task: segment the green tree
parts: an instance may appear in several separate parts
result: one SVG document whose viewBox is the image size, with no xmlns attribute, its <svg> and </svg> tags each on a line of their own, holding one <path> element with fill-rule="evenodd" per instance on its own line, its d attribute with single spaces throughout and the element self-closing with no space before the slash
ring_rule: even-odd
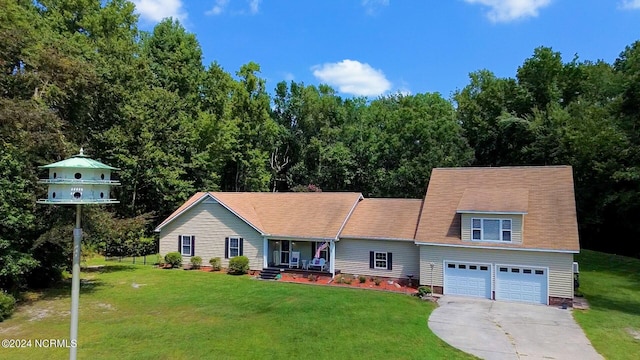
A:
<svg viewBox="0 0 640 360">
<path fill-rule="evenodd" d="M 269 166 L 269 158 L 271 150 L 275 148 L 276 140 L 280 129 L 278 125 L 270 116 L 270 99 L 265 88 L 265 81 L 256 75 L 260 70 L 259 65 L 251 62 L 242 66 L 237 73 L 239 81 L 235 82 L 231 95 L 230 116 L 232 122 L 238 130 L 231 152 L 231 159 L 225 164 L 222 182 L 222 189 L 234 191 L 264 191 L 268 189 L 271 181 L 271 174 Z"/>
</svg>

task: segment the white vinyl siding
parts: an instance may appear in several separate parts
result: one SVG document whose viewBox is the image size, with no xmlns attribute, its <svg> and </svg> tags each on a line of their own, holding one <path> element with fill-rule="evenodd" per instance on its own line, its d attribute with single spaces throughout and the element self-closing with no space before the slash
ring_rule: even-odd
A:
<svg viewBox="0 0 640 360">
<path fill-rule="evenodd" d="M 419 255 L 417 246 L 411 241 L 375 240 L 353 239 L 342 239 L 336 243 L 336 250 L 335 269 L 348 274 L 355 274 L 369 276 L 375 276 L 397 278 L 405 278 L 409 275 L 413 275 L 413 279 L 417 279 L 419 272 Z M 370 269 L 370 251 L 392 253 L 392 270 L 380 269 Z"/>
<path fill-rule="evenodd" d="M 232 237 L 243 237 L 243 255 L 248 257 L 250 269 L 254 270 L 263 269 L 263 237 L 254 229 L 218 203 L 210 202 L 200 202 L 179 216 L 160 230 L 159 252 L 163 256 L 169 252 L 178 251 L 178 235 L 188 234 L 195 236 L 195 255 L 202 257 L 203 263 L 207 264 L 212 257 L 220 257 L 222 261 L 222 266 L 227 268 L 229 259 L 225 259 L 225 238 Z M 191 256 L 183 256 L 183 263 L 188 264 Z"/>
<path fill-rule="evenodd" d="M 431 274 L 430 262 L 434 264 L 433 272 L 434 286 L 443 286 L 443 261 L 455 262 L 484 263 L 493 264 L 526 266 L 548 268 L 549 276 L 549 297 L 573 298 L 573 273 L 572 269 L 573 259 L 573 254 L 515 250 L 494 250 L 424 245 L 420 245 L 420 284 L 429 285 Z M 495 289 L 495 273 L 492 279 L 492 288 Z"/>
<path fill-rule="evenodd" d="M 485 214 L 461 214 L 461 239 L 464 241 L 472 241 L 472 219 L 500 219 L 511 220 L 511 243 L 520 244 L 523 242 L 523 236 L 522 232 L 523 226 L 523 215 L 507 215 Z"/>
</svg>

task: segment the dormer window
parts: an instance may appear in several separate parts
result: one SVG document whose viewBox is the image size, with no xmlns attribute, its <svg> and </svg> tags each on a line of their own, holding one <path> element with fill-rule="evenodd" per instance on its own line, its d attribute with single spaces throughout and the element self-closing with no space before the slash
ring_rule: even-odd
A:
<svg viewBox="0 0 640 360">
<path fill-rule="evenodd" d="M 512 219 L 480 218 L 472 218 L 472 240 L 477 241 L 499 241 L 512 242 Z"/>
</svg>

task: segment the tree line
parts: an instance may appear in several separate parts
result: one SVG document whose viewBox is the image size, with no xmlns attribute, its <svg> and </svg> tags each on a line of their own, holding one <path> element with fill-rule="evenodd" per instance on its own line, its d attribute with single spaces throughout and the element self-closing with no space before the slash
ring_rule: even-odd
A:
<svg viewBox="0 0 640 360">
<path fill-rule="evenodd" d="M 58 279 L 70 256 L 73 208 L 36 206 L 34 201 L 45 194 L 37 167 L 74 155 L 82 145 L 91 157 L 122 169 L 117 173 L 123 185 L 114 191 L 121 204 L 110 207 L 89 207 L 84 215 L 85 248 L 100 251 L 146 252 L 153 241 L 151 229 L 196 191 L 358 191 L 369 197 L 423 197 L 433 167 L 569 164 L 573 166 L 582 247 L 640 256 L 640 217 L 640 41 L 627 46 L 612 64 L 603 61 L 565 60 L 549 47 L 537 47 L 510 78 L 499 78 L 487 69 L 469 74 L 469 84 L 453 93 L 449 100 L 438 93 L 384 95 L 375 99 L 342 97 L 328 85 L 307 85 L 301 82 L 279 82 L 269 93 L 257 63 L 249 62 L 231 74 L 216 62 L 205 65 L 198 39 L 175 20 L 165 19 L 150 32 L 140 31 L 132 2 L 123 0 L 0 0 L 0 203 L 0 286 L 5 289 L 46 285 Z"/>
</svg>

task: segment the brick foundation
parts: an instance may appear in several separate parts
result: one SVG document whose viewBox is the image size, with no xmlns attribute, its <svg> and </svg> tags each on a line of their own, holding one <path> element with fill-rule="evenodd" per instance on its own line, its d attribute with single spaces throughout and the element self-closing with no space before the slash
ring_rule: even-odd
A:
<svg viewBox="0 0 640 360">
<path fill-rule="evenodd" d="M 573 299 L 567 298 L 553 297 L 549 297 L 549 305 L 554 306 L 561 306 L 566 303 L 566 306 L 571 307 L 573 306 Z"/>
</svg>

